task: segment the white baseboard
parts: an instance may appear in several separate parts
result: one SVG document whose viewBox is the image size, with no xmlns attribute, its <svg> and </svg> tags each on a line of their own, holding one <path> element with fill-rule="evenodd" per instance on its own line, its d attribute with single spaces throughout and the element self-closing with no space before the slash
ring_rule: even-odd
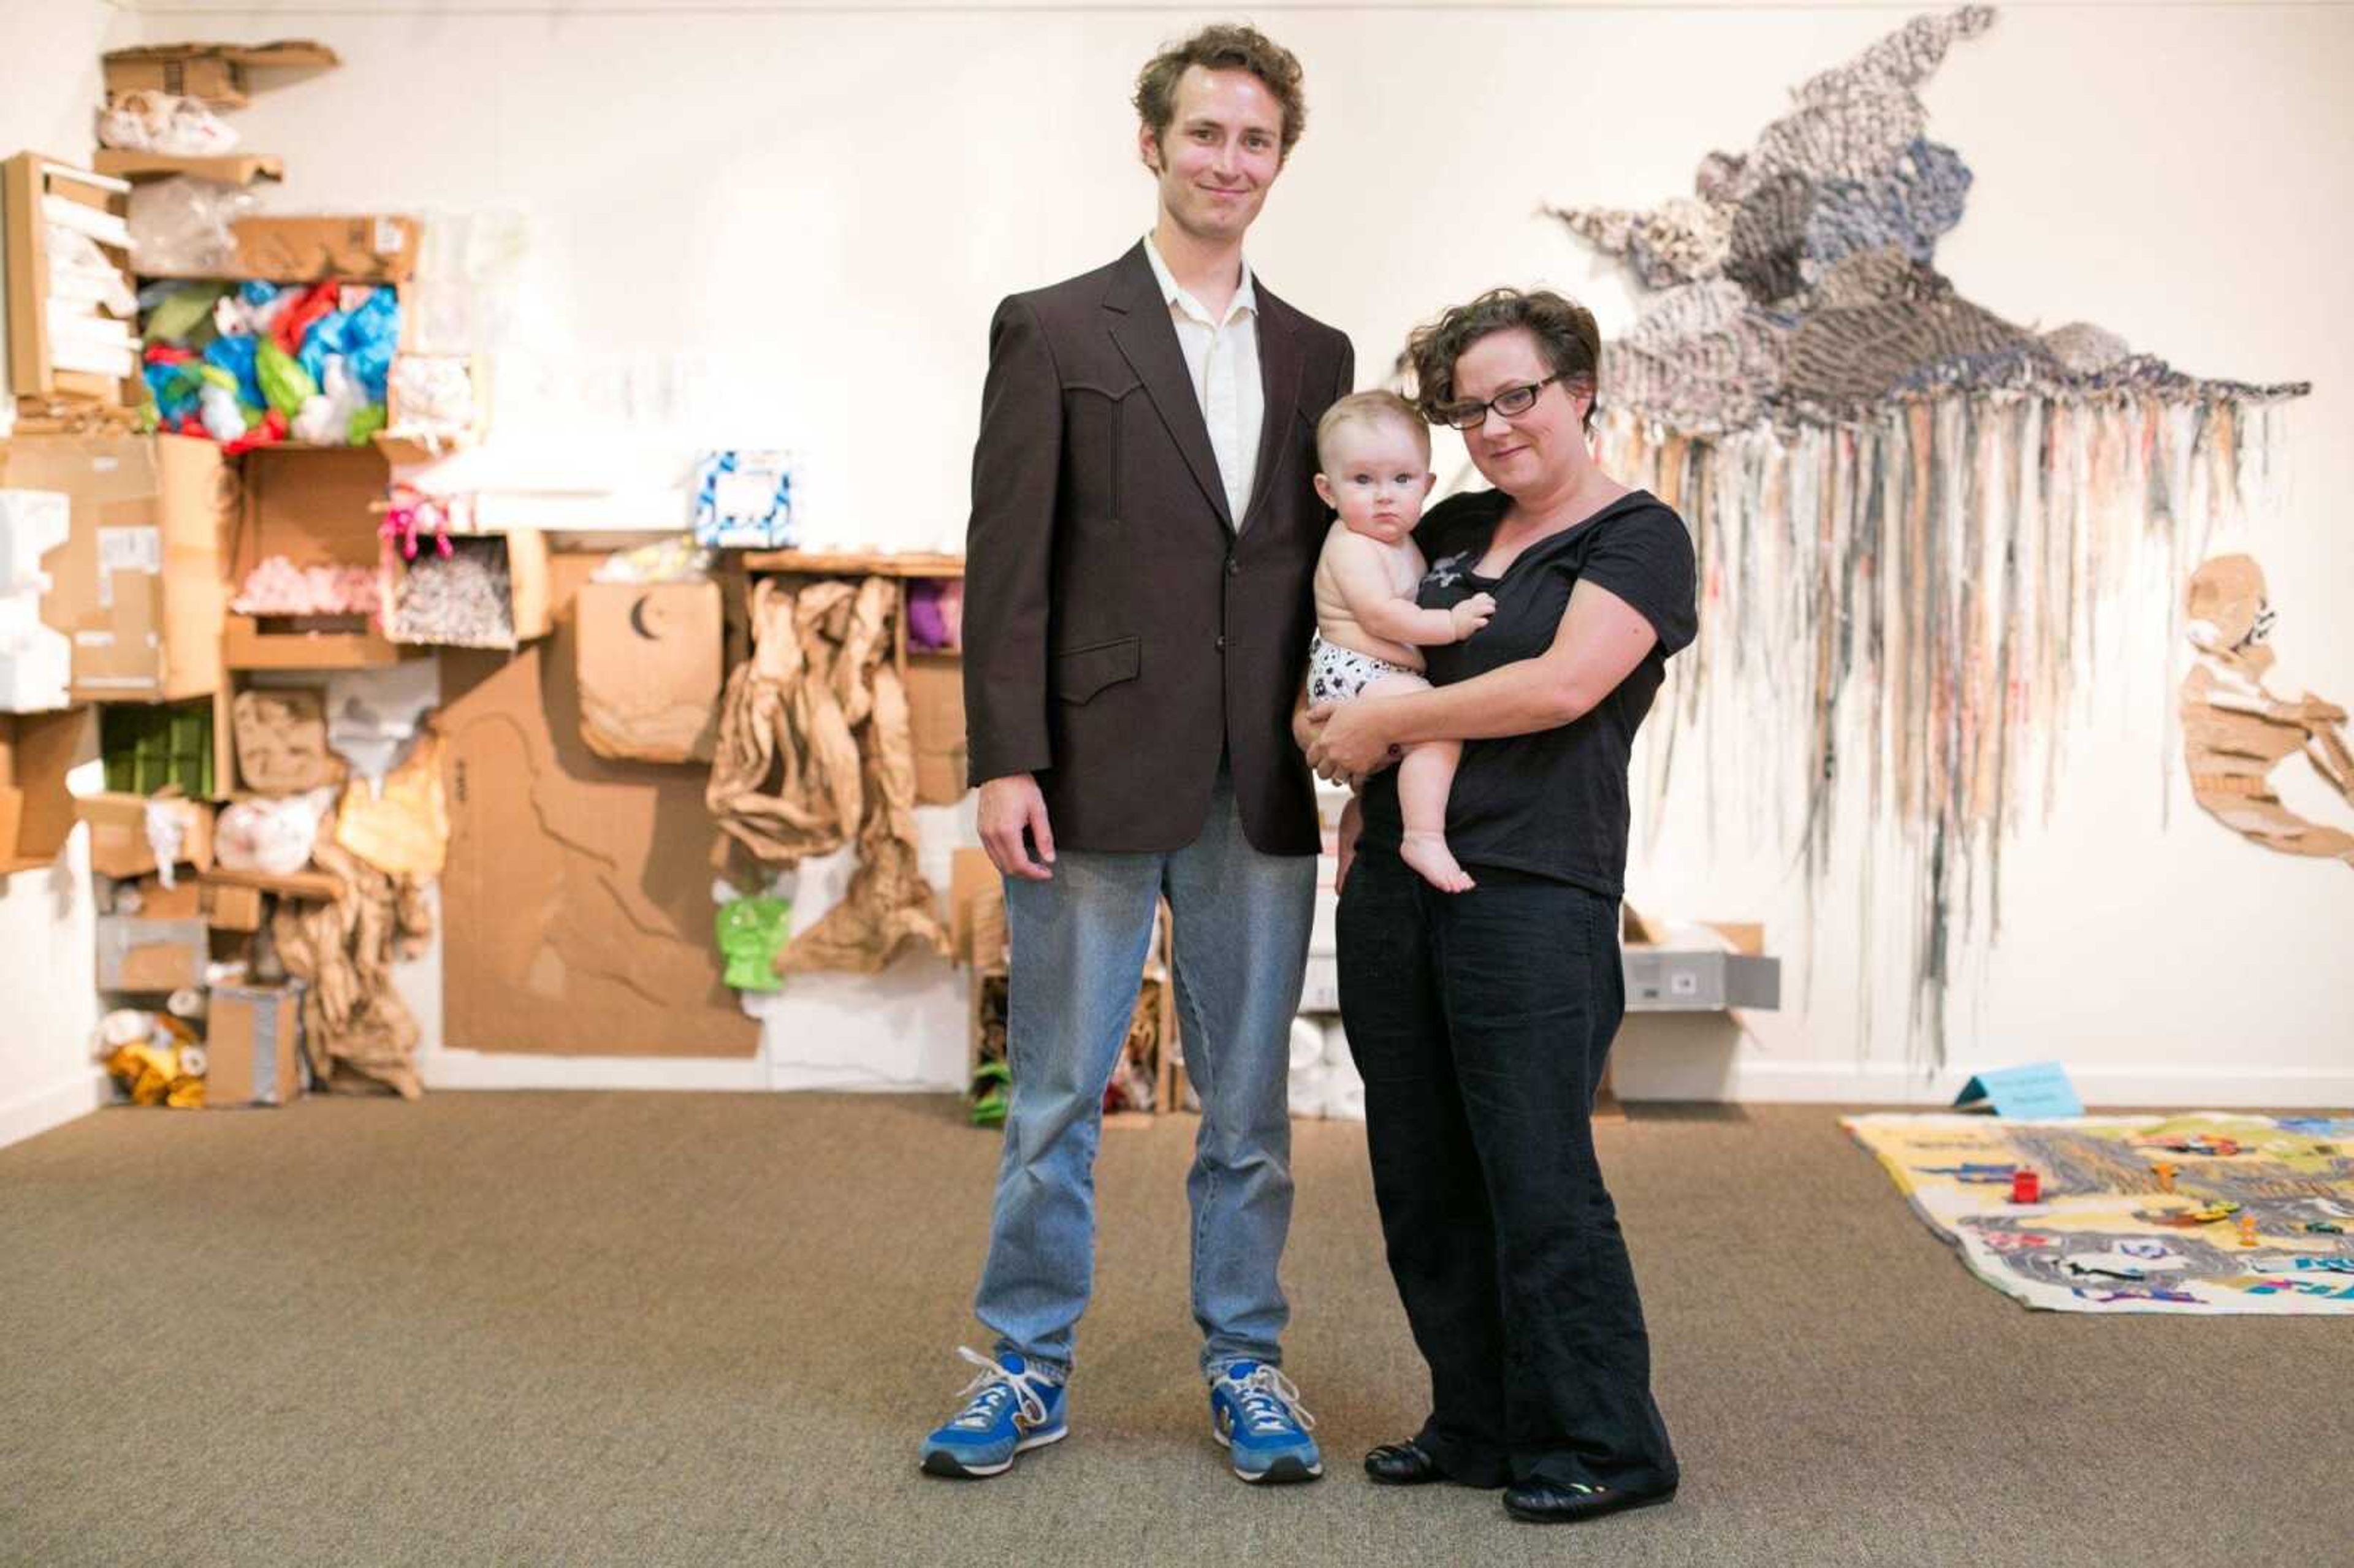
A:
<svg viewBox="0 0 2354 1568">
<path fill-rule="evenodd" d="M 424 1053 L 420 1066 L 429 1090 L 674 1090 L 713 1092 L 954 1092 L 960 1085 L 906 1082 L 836 1066 L 771 1064 L 759 1055 L 736 1059 L 549 1055 L 440 1050 Z M 1744 1103 L 1823 1103 L 1941 1108 L 1951 1105 L 1972 1069 L 1948 1068 L 1928 1076 L 1904 1065 L 1770 1059 L 1755 1053 L 1651 1053 L 1638 1050 L 1615 1056 L 1614 1086 L 1621 1100 Z M 2146 1070 L 2105 1068 L 2071 1072 L 2071 1078 L 2086 1106 L 2326 1109 L 2354 1107 L 2354 1072 L 2186 1070 L 2170 1066 Z M 107 1092 L 101 1074 L 90 1106 L 103 1102 Z M 0 1142 L 6 1141 L 6 1110 L 0 1110 Z"/>
<path fill-rule="evenodd" d="M 1736 1103 L 1840 1103 L 1935 1109 L 1950 1107 L 1974 1069 L 1947 1067 L 1925 1077 L 1919 1070 L 1898 1064 L 1772 1060 L 1745 1052 L 1729 1061 L 1644 1061 L 1638 1053 L 1616 1058 L 1613 1086 L 1622 1101 L 1678 1100 Z M 2071 1081 L 2087 1107 L 2109 1106 L 2221 1108 L 2338 1109 L 2354 1106 L 2354 1072 L 2302 1070 L 2243 1071 L 2225 1067 L 2191 1071 L 2168 1067 L 2070 1069 Z"/>
<path fill-rule="evenodd" d="M 0 1148 L 29 1139 L 86 1115 L 111 1101 L 113 1092 L 105 1070 L 93 1066 L 59 1083 L 16 1097 L 0 1104 Z"/>
<path fill-rule="evenodd" d="M 770 1087 L 769 1065 L 758 1054 L 737 1058 L 557 1055 L 441 1049 L 427 1051 L 420 1056 L 420 1072 L 428 1090 L 670 1090 L 711 1092 L 763 1091 Z"/>
</svg>

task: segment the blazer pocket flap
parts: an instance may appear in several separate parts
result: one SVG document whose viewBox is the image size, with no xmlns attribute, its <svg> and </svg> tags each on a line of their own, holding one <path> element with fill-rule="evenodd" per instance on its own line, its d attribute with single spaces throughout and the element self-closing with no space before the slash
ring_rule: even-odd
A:
<svg viewBox="0 0 2354 1568">
<path fill-rule="evenodd" d="M 1059 652 L 1055 660 L 1055 695 L 1066 704 L 1084 704 L 1108 686 L 1138 677 L 1140 667 L 1140 638 L 1134 636 Z"/>
</svg>

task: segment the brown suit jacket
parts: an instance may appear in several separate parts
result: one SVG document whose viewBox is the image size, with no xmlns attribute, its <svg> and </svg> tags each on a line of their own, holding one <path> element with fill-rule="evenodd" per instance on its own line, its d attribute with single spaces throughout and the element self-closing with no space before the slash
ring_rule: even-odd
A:
<svg viewBox="0 0 2354 1568">
<path fill-rule="evenodd" d="M 1225 490 L 1166 304 L 1140 243 L 1107 268 L 1002 302 L 992 323 L 967 546 L 964 672 L 971 782 L 1027 771 L 1038 776 L 1057 847 L 1109 852 L 1172 851 L 1201 833 L 1219 760 L 1228 758 L 1246 835 L 1263 853 L 1308 854 L 1320 845 L 1311 777 L 1288 732 L 1313 624 L 1311 577 L 1330 514 L 1312 489 L 1314 422 L 1353 382 L 1353 354 L 1345 335 L 1297 312 L 1255 280 L 1265 416 L 1253 494 L 1238 532 L 1229 527 Z"/>
</svg>

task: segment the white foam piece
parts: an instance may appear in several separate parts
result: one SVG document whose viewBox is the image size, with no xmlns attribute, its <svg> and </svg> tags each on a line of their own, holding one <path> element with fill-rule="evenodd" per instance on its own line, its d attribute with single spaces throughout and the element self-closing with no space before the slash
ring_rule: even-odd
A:
<svg viewBox="0 0 2354 1568">
<path fill-rule="evenodd" d="M 1291 1027 L 1289 1040 L 1289 1067 L 1294 1071 L 1323 1062 L 1327 1051 L 1325 1032 L 1313 1021 L 1304 1018 L 1295 1018 Z"/>
</svg>

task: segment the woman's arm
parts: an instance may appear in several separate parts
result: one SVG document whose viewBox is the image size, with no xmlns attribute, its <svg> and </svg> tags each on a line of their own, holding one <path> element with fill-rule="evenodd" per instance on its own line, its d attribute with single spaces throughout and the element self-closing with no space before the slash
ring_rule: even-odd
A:
<svg viewBox="0 0 2354 1568">
<path fill-rule="evenodd" d="M 1391 747 L 1434 739 L 1478 739 L 1534 733 L 1560 726 L 1585 715 L 1626 678 L 1658 642 L 1652 624 L 1625 599 L 1588 579 L 1575 584 L 1552 645 L 1544 653 L 1445 687 L 1393 697 L 1366 698 L 1310 710 L 1308 723 L 1320 726 L 1308 760 L 1326 779 L 1356 780 L 1391 755 Z"/>
</svg>

